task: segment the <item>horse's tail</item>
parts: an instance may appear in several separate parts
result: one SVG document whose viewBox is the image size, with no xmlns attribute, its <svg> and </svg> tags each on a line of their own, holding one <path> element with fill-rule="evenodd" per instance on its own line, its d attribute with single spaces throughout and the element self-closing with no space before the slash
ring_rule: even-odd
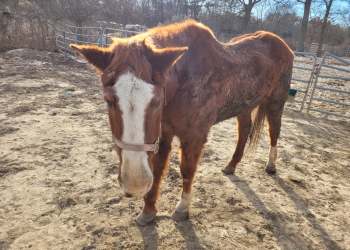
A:
<svg viewBox="0 0 350 250">
<path fill-rule="evenodd" d="M 263 103 L 257 107 L 253 113 L 253 122 L 251 131 L 249 137 L 250 137 L 249 144 L 250 149 L 255 150 L 256 147 L 259 141 L 263 128 L 267 110 L 266 109 L 266 105 Z"/>
</svg>

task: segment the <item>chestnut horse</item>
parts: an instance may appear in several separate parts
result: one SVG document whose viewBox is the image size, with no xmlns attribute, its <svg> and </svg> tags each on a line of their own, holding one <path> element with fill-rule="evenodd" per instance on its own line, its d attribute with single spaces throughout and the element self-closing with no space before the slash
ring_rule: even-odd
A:
<svg viewBox="0 0 350 250">
<path fill-rule="evenodd" d="M 261 31 L 236 38 L 227 43 L 220 43 L 208 27 L 195 21 L 190 20 L 151 29 L 146 32 L 129 38 L 115 39 L 112 45 L 108 48 L 86 45 L 70 45 L 75 49 L 97 68 L 101 75 L 104 97 L 108 105 L 109 119 L 113 137 L 120 160 L 119 181 L 126 195 L 131 196 L 144 197 L 145 206 L 136 220 L 139 224 L 143 225 L 153 220 L 157 213 L 156 204 L 161 178 L 166 167 L 173 137 L 177 136 L 180 140 L 182 149 L 180 169 L 183 180 L 183 190 L 182 195 L 173 215 L 174 219 L 179 220 L 188 218 L 192 183 L 202 149 L 207 140 L 208 132 L 213 125 L 229 118 L 237 116 L 239 133 L 237 146 L 231 161 L 222 171 L 226 174 L 233 174 L 242 157 L 245 145 L 250 136 L 250 142 L 256 142 L 266 116 L 269 126 L 271 145 L 266 171 L 271 174 L 275 172 L 275 163 L 277 155 L 276 147 L 281 125 L 281 118 L 291 79 L 293 59 L 293 53 L 283 40 L 276 35 L 265 31 Z M 252 119 L 252 112 L 256 108 L 256 114 Z"/>
</svg>

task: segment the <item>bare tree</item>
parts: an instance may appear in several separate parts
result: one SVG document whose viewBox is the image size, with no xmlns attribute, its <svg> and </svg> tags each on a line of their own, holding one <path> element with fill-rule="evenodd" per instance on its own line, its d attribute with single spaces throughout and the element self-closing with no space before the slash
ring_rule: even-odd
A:
<svg viewBox="0 0 350 250">
<path fill-rule="evenodd" d="M 200 0 L 194 0 L 190 1 L 189 7 L 190 11 L 190 16 L 195 19 L 198 19 L 202 6 L 204 6 L 204 2 L 206 1 Z"/>
<path fill-rule="evenodd" d="M 324 39 L 325 32 L 328 24 L 328 20 L 330 15 L 331 8 L 334 1 L 335 0 L 323 0 L 326 9 L 325 12 L 322 23 L 320 35 L 318 48 L 317 51 L 317 56 L 321 56 L 323 47 Z"/>
<path fill-rule="evenodd" d="M 74 23 L 77 27 L 81 27 L 96 13 L 100 6 L 98 1 L 90 0 L 49 0 L 51 8 L 51 12 L 59 19 L 63 18 L 68 20 Z"/>
<path fill-rule="evenodd" d="M 79 28 L 86 25 L 96 25 L 97 21 L 109 21 L 121 24 L 141 24 L 151 27 L 161 22 L 171 22 L 190 17 L 200 20 L 213 29 L 220 39 L 227 40 L 243 31 L 247 32 L 263 28 L 281 35 L 293 49 L 304 50 L 304 43 L 320 41 L 320 51 L 322 51 L 322 45 L 328 43 L 330 51 L 336 51 L 340 55 L 344 54 L 345 49 L 349 46 L 350 23 L 349 12 L 346 6 L 350 5 L 350 0 L 204 0 L 29 0 L 0 0 L 0 48 L 27 47 L 41 49 L 53 49 L 55 45 L 55 31 L 61 28 L 63 23 L 73 24 L 79 27 L 71 30 L 83 35 L 77 35 L 78 40 L 90 32 Z M 304 7 L 304 14 L 301 18 L 293 10 L 293 5 L 296 1 L 301 2 Z M 308 18 L 313 7 L 316 14 L 322 7 L 325 11 L 319 16 Z M 336 21 L 342 20 L 340 24 L 335 24 L 331 17 L 336 17 Z M 6 10 L 7 5 L 10 9 L 10 15 Z"/>
<path fill-rule="evenodd" d="M 248 31 L 248 29 L 251 17 L 252 11 L 255 5 L 262 1 L 263 0 L 238 0 L 242 6 L 243 8 L 243 16 L 242 27 L 242 31 Z"/>
<path fill-rule="evenodd" d="M 297 47 L 297 51 L 304 51 L 304 45 L 307 32 L 307 29 L 309 21 L 310 12 L 312 0 L 307 0 L 303 1 L 301 0 L 297 0 L 298 2 L 303 3 L 304 7 L 303 18 L 301 24 L 300 30 Z"/>
</svg>

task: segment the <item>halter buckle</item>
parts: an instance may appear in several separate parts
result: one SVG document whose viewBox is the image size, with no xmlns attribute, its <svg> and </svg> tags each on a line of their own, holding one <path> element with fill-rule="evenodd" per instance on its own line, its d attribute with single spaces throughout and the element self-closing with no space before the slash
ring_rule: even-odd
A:
<svg viewBox="0 0 350 250">
<path fill-rule="evenodd" d="M 135 144 L 127 143 L 117 139 L 117 138 L 113 136 L 114 142 L 118 148 L 128 151 L 139 151 L 152 152 L 155 154 L 157 154 L 159 150 L 160 138 L 160 137 L 157 138 L 154 144 Z"/>
<path fill-rule="evenodd" d="M 159 152 L 160 141 L 160 137 L 158 137 L 154 144 L 154 149 L 153 153 L 156 154 Z"/>
</svg>

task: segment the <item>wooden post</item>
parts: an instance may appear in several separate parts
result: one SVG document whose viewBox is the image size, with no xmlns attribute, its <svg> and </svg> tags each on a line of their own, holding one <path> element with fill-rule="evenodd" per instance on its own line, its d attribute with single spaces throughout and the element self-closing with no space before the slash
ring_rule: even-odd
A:
<svg viewBox="0 0 350 250">
<path fill-rule="evenodd" d="M 64 49 L 64 57 L 66 60 L 66 56 L 68 55 L 66 55 L 67 51 L 66 52 L 67 48 L 66 39 L 66 35 L 65 31 L 63 31 L 63 35 Z"/>
</svg>

